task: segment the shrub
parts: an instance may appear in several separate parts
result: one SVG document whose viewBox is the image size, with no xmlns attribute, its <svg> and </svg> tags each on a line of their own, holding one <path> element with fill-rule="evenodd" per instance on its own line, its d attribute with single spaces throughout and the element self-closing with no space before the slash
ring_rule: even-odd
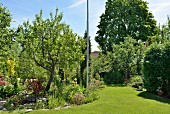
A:
<svg viewBox="0 0 170 114">
<path fill-rule="evenodd" d="M 73 102 L 72 100 L 73 104 L 80 105 L 84 103 L 85 99 L 84 94 L 80 93 L 76 93 L 73 98 Z"/>
<path fill-rule="evenodd" d="M 34 109 L 45 109 L 46 107 L 46 103 L 41 100 L 38 100 L 35 105 Z"/>
<path fill-rule="evenodd" d="M 57 99 L 53 97 L 49 96 L 51 97 L 48 97 L 48 107 L 49 109 L 53 109 L 57 107 L 58 105 L 57 106 L 58 102 Z"/>
<path fill-rule="evenodd" d="M 151 45 L 149 49 L 147 50 L 144 58 L 143 71 L 145 82 L 145 86 L 147 90 L 155 93 L 159 86 L 160 87 L 162 88 L 163 92 L 167 92 L 170 91 L 169 89 L 170 85 L 170 70 L 169 72 L 170 64 L 170 43 L 167 43 L 163 44 L 155 44 Z"/>
<path fill-rule="evenodd" d="M 70 103 L 72 103 L 74 97 L 76 93 L 83 93 L 85 89 L 82 87 L 81 87 L 77 84 L 72 84 L 70 85 L 65 87 L 63 91 L 63 97 L 65 100 L 66 101 Z"/>
<path fill-rule="evenodd" d="M 143 84 L 143 78 L 142 80 L 141 76 L 137 75 L 133 77 L 132 76 L 129 83 L 127 84 L 133 87 L 138 88 L 139 85 L 142 84 Z"/>
<path fill-rule="evenodd" d="M 93 90 L 89 89 L 85 91 L 85 101 L 83 102 L 88 103 L 89 103 L 94 101 L 100 98 L 99 97 L 99 96 L 97 92 Z"/>
<path fill-rule="evenodd" d="M 8 86 L 0 86 L 0 97 L 2 98 L 11 97 L 13 95 L 17 94 L 17 90 L 16 92 L 14 86 L 10 85 Z"/>
<path fill-rule="evenodd" d="M 58 97 L 56 98 L 52 96 L 49 96 L 48 99 L 48 107 L 49 109 L 53 109 L 57 107 L 65 104 L 65 100 L 61 97 Z"/>
<path fill-rule="evenodd" d="M 104 81 L 97 80 L 94 78 L 92 79 L 91 80 L 89 84 L 89 88 L 92 89 L 96 89 L 100 88 L 105 87 L 105 85 Z"/>
<path fill-rule="evenodd" d="M 34 91 L 32 92 L 35 94 L 37 94 L 43 90 L 45 88 L 41 85 L 43 84 L 38 80 L 33 80 L 35 79 L 31 80 L 28 80 L 28 85 L 27 83 L 28 90 Z"/>
<path fill-rule="evenodd" d="M 122 70 L 118 71 L 117 69 L 113 69 L 112 71 L 105 73 L 104 80 L 105 83 L 108 84 L 123 84 L 124 82 L 124 78 L 125 80 L 124 74 Z"/>
<path fill-rule="evenodd" d="M 163 74 L 163 68 L 162 64 L 163 66 L 162 57 L 162 53 L 163 49 L 162 51 L 163 46 L 159 44 L 154 44 L 152 45 L 151 45 L 149 49 L 147 51 L 144 58 L 143 70 L 145 82 L 145 86 L 148 91 L 155 92 L 156 90 L 160 85 L 158 78 L 159 76 L 160 78 Z"/>
<path fill-rule="evenodd" d="M 87 88 L 84 94 L 85 94 L 85 103 L 93 102 L 93 101 L 98 99 L 99 97 L 98 93 L 97 92 L 98 87 L 96 83 L 96 80 L 95 79 L 91 79 L 91 81 L 90 81 L 88 89 Z M 97 82 L 98 82 L 98 81 L 97 80 Z"/>
<path fill-rule="evenodd" d="M 20 104 L 20 100 L 18 96 L 16 95 L 14 95 L 10 97 L 7 101 L 7 103 L 3 106 L 9 111 L 11 111 L 17 109 L 18 105 Z"/>
</svg>

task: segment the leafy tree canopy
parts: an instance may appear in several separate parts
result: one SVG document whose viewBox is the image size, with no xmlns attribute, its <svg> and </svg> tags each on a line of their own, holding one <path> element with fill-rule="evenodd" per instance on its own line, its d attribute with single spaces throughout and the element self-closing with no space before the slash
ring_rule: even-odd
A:
<svg viewBox="0 0 170 114">
<path fill-rule="evenodd" d="M 108 0 L 106 3 L 105 9 L 105 13 L 102 14 L 100 18 L 101 18 L 100 22 L 98 26 L 99 30 L 97 31 L 97 35 L 95 39 L 99 44 L 101 49 L 105 52 L 108 51 L 112 51 L 112 45 L 115 44 L 119 44 L 119 43 L 124 41 L 124 37 L 130 36 L 134 39 L 138 40 L 147 41 L 148 37 L 151 36 L 155 35 L 157 32 L 156 22 L 154 19 L 153 15 L 148 9 L 147 2 L 146 2 L 142 0 Z"/>
<path fill-rule="evenodd" d="M 10 47 L 8 47 L 11 42 L 12 38 L 11 40 L 11 32 L 9 28 L 10 26 L 10 24 L 12 20 L 12 18 L 9 10 L 7 10 L 5 6 L 4 8 L 1 3 L 0 6 L 0 55 L 3 56 L 4 56 L 4 52 L 5 54 L 9 48 Z"/>
<path fill-rule="evenodd" d="M 43 19 L 42 15 L 42 11 L 40 11 L 40 14 L 36 15 L 36 17 L 32 24 L 29 23 L 29 21 L 26 22 L 21 26 L 19 28 L 20 33 L 18 39 L 21 43 L 23 51 L 24 49 L 29 54 L 31 59 L 36 63 L 36 65 L 41 67 L 49 72 L 50 74 L 49 78 L 45 91 L 48 91 L 55 75 L 56 75 L 59 68 L 62 68 L 65 72 L 71 69 L 68 68 L 75 66 L 77 64 L 84 58 L 81 50 L 85 45 L 84 40 L 72 31 L 69 26 L 62 22 L 61 23 L 62 17 L 62 13 L 58 13 L 58 8 L 54 17 L 52 13 L 50 13 L 50 18 L 47 19 Z"/>
</svg>

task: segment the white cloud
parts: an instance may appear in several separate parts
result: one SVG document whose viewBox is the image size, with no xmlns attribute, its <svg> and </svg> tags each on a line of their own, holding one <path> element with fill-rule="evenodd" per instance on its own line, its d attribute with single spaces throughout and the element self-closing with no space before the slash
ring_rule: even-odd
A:
<svg viewBox="0 0 170 114">
<path fill-rule="evenodd" d="M 161 25 L 166 23 L 167 19 L 167 15 L 170 15 L 170 2 L 169 2 L 165 0 L 164 2 L 158 1 L 156 3 L 152 3 L 152 1 L 149 6 L 150 11 L 152 12 L 155 17 L 156 21 L 157 19 L 157 24 L 161 24 Z"/>
<path fill-rule="evenodd" d="M 87 2 L 87 0 L 78 0 L 77 2 L 69 6 L 68 8 L 72 8 L 77 7 Z"/>
<path fill-rule="evenodd" d="M 161 11 L 162 10 L 170 7 L 170 3 L 157 3 L 159 4 L 154 4 L 150 6 L 153 8 L 153 12 Z"/>
</svg>

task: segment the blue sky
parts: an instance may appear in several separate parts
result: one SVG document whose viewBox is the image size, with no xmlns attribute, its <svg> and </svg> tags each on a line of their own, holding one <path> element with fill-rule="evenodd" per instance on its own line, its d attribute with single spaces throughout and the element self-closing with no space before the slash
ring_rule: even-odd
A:
<svg viewBox="0 0 170 114">
<path fill-rule="evenodd" d="M 13 16 L 12 15 L 14 22 L 12 23 L 12 27 L 17 27 L 18 25 L 24 23 L 22 22 L 28 20 L 32 21 L 37 13 L 42 9 L 43 11 L 44 18 L 48 18 L 50 12 L 55 12 L 56 7 L 60 9 L 58 10 L 64 14 L 63 21 L 70 25 L 74 32 L 79 34 L 82 37 L 86 29 L 86 1 L 88 0 L 0 0 L 0 4 L 1 3 L 9 9 Z M 92 42 L 92 50 L 98 50 L 97 45 L 97 44 L 94 40 L 95 35 L 97 30 L 98 30 L 96 26 L 97 26 L 99 21 L 100 21 L 100 15 L 104 12 L 105 8 L 105 4 L 106 0 L 89 0 L 90 8 L 90 34 Z M 150 11 L 153 13 L 157 22 L 161 24 L 165 23 L 167 19 L 167 15 L 170 15 L 170 0 L 147 0 Z"/>
</svg>

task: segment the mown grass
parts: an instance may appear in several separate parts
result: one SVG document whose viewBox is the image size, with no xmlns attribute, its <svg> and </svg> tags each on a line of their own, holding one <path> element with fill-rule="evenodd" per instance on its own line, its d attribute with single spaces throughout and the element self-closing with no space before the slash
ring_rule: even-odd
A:
<svg viewBox="0 0 170 114">
<path fill-rule="evenodd" d="M 56 113 L 63 114 L 166 114 L 170 113 L 170 100 L 168 99 L 161 98 L 155 95 L 145 92 L 137 91 L 132 88 L 128 87 L 108 87 L 99 91 L 100 95 L 100 99 L 92 103 L 87 104 L 79 106 L 72 106 L 74 107 L 68 109 L 54 110 L 38 110 L 30 112 L 16 111 L 18 112 L 12 112 L 12 114 L 26 114 L 24 113 L 31 114 L 58 114 Z M 0 112 L 2 114 L 7 114 L 7 112 Z"/>
</svg>

